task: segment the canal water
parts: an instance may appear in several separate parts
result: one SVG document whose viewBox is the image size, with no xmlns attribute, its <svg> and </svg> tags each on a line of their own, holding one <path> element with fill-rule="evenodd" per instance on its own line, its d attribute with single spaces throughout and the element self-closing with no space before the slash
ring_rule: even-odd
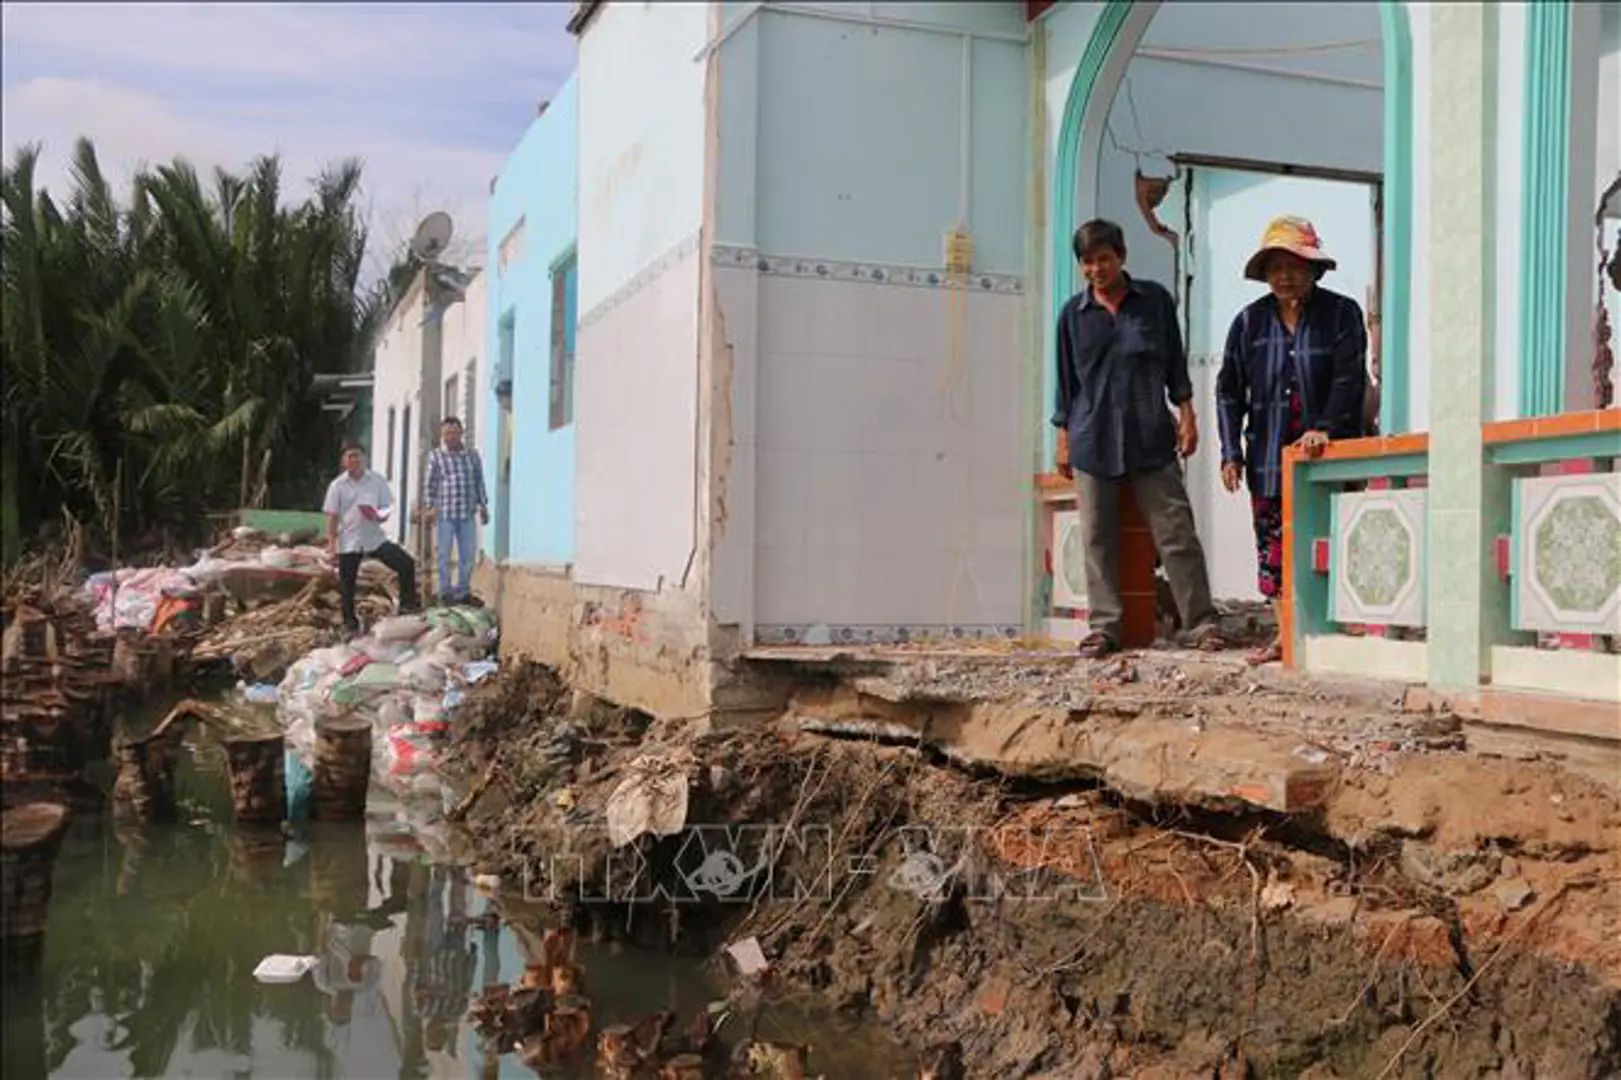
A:
<svg viewBox="0 0 1621 1080">
<path fill-rule="evenodd" d="M 58 858 L 44 954 L 37 971 L 5 989 L 0 1076 L 15 1078 L 187 1077 L 322 1080 L 329 1078 L 480 1080 L 537 1076 L 514 1056 L 489 1055 L 464 1016 L 481 986 L 517 979 L 538 930 L 481 917 L 494 909 L 460 864 L 454 836 L 430 825 L 430 816 L 374 795 L 365 825 L 308 825 L 289 837 L 235 829 L 221 761 L 205 749 L 177 777 L 182 810 L 177 824 L 137 825 L 84 815 L 74 823 Z M 596 1024 L 631 1023 L 662 1008 L 675 1008 L 684 1020 L 725 994 L 724 978 L 711 966 L 689 959 L 580 942 L 578 955 Z M 812 1073 L 840 1080 L 882 1080 L 911 1074 L 905 1059 L 880 1032 L 836 1016 L 776 1007 L 761 1017 L 758 1036 L 812 1045 Z M 262 984 L 253 971 L 271 953 L 318 958 L 314 970 L 291 984 Z M 564 1080 L 593 1075 L 583 1067 L 540 1074 Z"/>
</svg>

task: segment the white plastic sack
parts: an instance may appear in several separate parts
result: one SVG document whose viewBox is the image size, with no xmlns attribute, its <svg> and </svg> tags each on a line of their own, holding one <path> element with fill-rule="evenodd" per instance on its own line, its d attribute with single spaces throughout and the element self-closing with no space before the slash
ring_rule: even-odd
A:
<svg viewBox="0 0 1621 1080">
<path fill-rule="evenodd" d="M 392 642 L 397 641 L 414 642 L 428 630 L 428 623 L 424 615 L 392 615 L 379 621 L 373 628 L 370 636 L 380 642 Z"/>
<path fill-rule="evenodd" d="M 442 693 L 445 686 L 447 665 L 435 654 L 420 655 L 399 666 L 400 684 L 418 693 Z"/>
<path fill-rule="evenodd" d="M 375 663 L 398 664 L 414 650 L 411 640 L 383 640 L 369 637 L 358 640 L 354 644 L 356 651 L 367 656 Z"/>
<path fill-rule="evenodd" d="M 273 545 L 263 548 L 259 554 L 259 562 L 263 565 L 276 568 L 289 569 L 294 565 L 294 555 L 286 549 Z"/>
<path fill-rule="evenodd" d="M 684 828 L 688 807 L 688 783 L 685 768 L 672 758 L 641 755 L 631 763 L 627 775 L 610 797 L 605 811 L 610 843 L 617 848 L 632 842 L 644 834 L 670 837 Z"/>
<path fill-rule="evenodd" d="M 412 720 L 409 704 L 401 699 L 401 695 L 392 695 L 376 704 L 373 725 L 387 730 Z"/>
</svg>

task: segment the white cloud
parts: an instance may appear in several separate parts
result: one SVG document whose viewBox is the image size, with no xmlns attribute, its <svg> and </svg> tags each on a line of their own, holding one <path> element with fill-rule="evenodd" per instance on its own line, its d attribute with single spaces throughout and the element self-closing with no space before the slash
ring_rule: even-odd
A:
<svg viewBox="0 0 1621 1080">
<path fill-rule="evenodd" d="M 533 114 L 536 100 L 552 92 L 572 66 L 573 42 L 560 27 L 567 5 L 285 5 L 7 4 L 0 15 L 5 80 L 0 115 L 7 150 L 25 141 L 44 144 L 41 181 L 60 191 L 75 138 L 91 137 L 108 174 L 124 185 L 141 165 L 185 156 L 201 169 L 240 168 L 260 153 L 281 153 L 289 195 L 328 162 L 351 156 L 363 159 L 377 254 L 408 237 L 416 220 L 429 209 L 444 208 L 457 220 L 460 257 L 481 262 L 488 185 Z"/>
</svg>

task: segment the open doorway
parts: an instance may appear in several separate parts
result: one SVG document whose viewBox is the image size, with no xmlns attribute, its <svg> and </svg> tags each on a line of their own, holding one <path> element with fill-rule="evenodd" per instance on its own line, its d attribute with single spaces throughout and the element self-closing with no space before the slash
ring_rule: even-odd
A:
<svg viewBox="0 0 1621 1080">
<path fill-rule="evenodd" d="M 398 499 L 399 509 L 396 524 L 397 542 L 404 547 L 407 543 L 407 532 L 411 506 L 411 474 L 410 470 L 411 456 L 412 407 L 408 403 L 404 408 L 402 425 Z"/>
<path fill-rule="evenodd" d="M 511 490 L 514 411 L 513 407 L 516 312 L 508 311 L 498 323 L 498 354 L 495 378 L 497 409 L 495 433 L 496 487 L 494 521 L 493 557 L 498 564 L 504 564 L 509 557 L 511 526 Z"/>
<path fill-rule="evenodd" d="M 1242 270 L 1269 221 L 1283 213 L 1311 219 L 1339 266 L 1321 281 L 1321 286 L 1357 300 L 1370 320 L 1370 382 L 1377 365 L 1377 314 L 1380 309 L 1381 181 L 1377 174 L 1181 156 L 1173 159 L 1177 173 L 1166 198 L 1176 235 L 1177 290 L 1202 436 L 1199 452 L 1187 464 L 1187 484 L 1207 554 L 1213 592 L 1220 598 L 1259 600 L 1253 556 L 1253 527 L 1247 498 L 1225 492 L 1220 482 L 1221 457 L 1216 412 L 1216 383 L 1230 323 L 1242 308 L 1265 293 L 1265 285 L 1244 279 Z"/>
<path fill-rule="evenodd" d="M 1221 489 L 1214 386 L 1228 327 L 1243 306 L 1263 293 L 1265 286 L 1244 280 L 1243 267 L 1270 220 L 1286 214 L 1310 218 L 1340 266 L 1322 284 L 1357 301 L 1370 315 L 1383 311 L 1386 169 L 1406 175 L 1402 123 L 1387 123 L 1387 76 L 1397 72 L 1395 107 L 1404 102 L 1402 35 L 1393 35 L 1377 3 L 1221 5 L 1155 3 L 1133 5 L 1114 46 L 1118 63 L 1081 115 L 1075 176 L 1075 224 L 1093 214 L 1116 221 L 1126 230 L 1130 271 L 1168 286 L 1178 295 L 1201 423 L 1201 450 L 1188 465 L 1188 484 L 1217 597 L 1258 601 L 1249 500 Z M 1391 252 L 1408 250 L 1399 225 L 1388 241 Z M 1391 197 L 1406 206 L 1400 175 L 1389 180 Z"/>
</svg>

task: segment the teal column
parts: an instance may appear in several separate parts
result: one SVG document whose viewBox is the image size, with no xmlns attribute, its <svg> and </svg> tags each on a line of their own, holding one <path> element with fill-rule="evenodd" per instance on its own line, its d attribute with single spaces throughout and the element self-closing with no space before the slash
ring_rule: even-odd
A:
<svg viewBox="0 0 1621 1080">
<path fill-rule="evenodd" d="M 1570 176 L 1570 123 L 1572 72 L 1572 12 L 1569 0 L 1540 0 L 1527 6 L 1522 166 L 1522 254 L 1520 292 L 1520 365 L 1519 410 L 1522 417 L 1545 416 L 1563 411 L 1565 403 Z"/>
<path fill-rule="evenodd" d="M 1071 81 L 1060 123 L 1053 165 L 1051 236 L 1052 285 L 1047 312 L 1043 381 L 1044 405 L 1049 415 L 1056 388 L 1056 336 L 1053 330 L 1060 311 L 1076 290 L 1077 267 L 1071 245 L 1076 226 L 1075 205 L 1079 175 L 1095 176 L 1096 163 L 1080 162 L 1082 131 L 1090 101 L 1131 9 L 1131 0 L 1105 0 Z M 1041 444 L 1044 460 L 1051 460 L 1055 430 L 1047 423 Z"/>
<path fill-rule="evenodd" d="M 1380 0 L 1384 66 L 1383 196 L 1384 208 L 1383 295 L 1381 299 L 1381 369 L 1380 432 L 1387 435 L 1409 432 L 1414 427 L 1410 413 L 1410 392 L 1413 348 L 1410 337 L 1412 238 L 1413 160 L 1412 54 L 1407 10 L 1396 0 Z"/>
<path fill-rule="evenodd" d="M 1499 613 L 1491 611 L 1494 539 L 1486 523 L 1499 493 L 1487 490 L 1491 478 L 1484 465 L 1481 429 L 1493 398 L 1495 267 L 1495 160 L 1496 9 L 1490 4 L 1455 2 L 1432 7 L 1432 134 L 1429 151 L 1433 181 L 1429 242 L 1433 265 L 1432 317 L 1429 348 L 1432 361 L 1428 512 L 1428 550 L 1447 554 L 1428 563 L 1428 664 L 1431 685 L 1449 689 L 1478 688 L 1499 630 Z"/>
</svg>

